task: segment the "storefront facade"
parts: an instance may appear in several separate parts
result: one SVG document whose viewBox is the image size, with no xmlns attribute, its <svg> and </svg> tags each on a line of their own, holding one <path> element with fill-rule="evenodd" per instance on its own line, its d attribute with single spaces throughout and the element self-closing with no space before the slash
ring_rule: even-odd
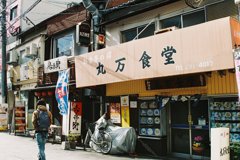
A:
<svg viewBox="0 0 240 160">
<path fill-rule="evenodd" d="M 229 17 L 194 26 L 165 33 L 122 44 L 75 57 L 76 71 L 76 81 L 77 87 L 83 87 L 104 84 L 106 84 L 106 96 L 109 101 L 107 101 L 114 120 L 122 126 L 131 126 L 135 128 L 137 132 L 139 141 L 137 148 L 149 154 L 158 156 L 170 153 L 182 156 L 209 157 L 210 153 L 209 138 L 210 128 L 217 124 L 210 109 L 214 107 L 216 102 L 221 102 L 225 104 L 236 104 L 237 96 L 236 77 L 234 73 L 234 62 L 232 50 L 235 44 L 239 43 L 237 34 L 239 29 L 239 25 L 237 21 Z M 199 136 L 204 137 L 205 149 L 204 156 L 201 152 L 193 151 L 194 139 Z M 218 121 L 217 125 L 230 125 L 229 122 Z M 239 121 L 233 121 L 237 125 Z M 121 118 L 119 119 L 119 109 Z"/>
</svg>

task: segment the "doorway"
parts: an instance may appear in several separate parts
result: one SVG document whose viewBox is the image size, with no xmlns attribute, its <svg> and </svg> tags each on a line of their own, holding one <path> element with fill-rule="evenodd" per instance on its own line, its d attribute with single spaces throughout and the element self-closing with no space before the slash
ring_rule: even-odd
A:
<svg viewBox="0 0 240 160">
<path fill-rule="evenodd" d="M 170 104 L 170 146 L 172 154 L 177 156 L 184 157 L 191 159 L 201 159 L 204 157 L 209 157 L 210 155 L 209 127 L 208 100 L 194 101 L 189 99 L 185 101 L 175 101 Z M 196 147 L 193 146 L 198 146 Z"/>
</svg>

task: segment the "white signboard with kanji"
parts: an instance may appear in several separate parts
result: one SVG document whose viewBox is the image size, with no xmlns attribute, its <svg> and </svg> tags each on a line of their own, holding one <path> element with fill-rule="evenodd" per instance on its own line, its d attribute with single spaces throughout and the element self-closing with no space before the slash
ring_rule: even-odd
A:
<svg viewBox="0 0 240 160">
<path fill-rule="evenodd" d="M 230 160 L 230 153 L 229 136 L 229 128 L 211 128 L 211 159 L 214 160 Z"/>
</svg>

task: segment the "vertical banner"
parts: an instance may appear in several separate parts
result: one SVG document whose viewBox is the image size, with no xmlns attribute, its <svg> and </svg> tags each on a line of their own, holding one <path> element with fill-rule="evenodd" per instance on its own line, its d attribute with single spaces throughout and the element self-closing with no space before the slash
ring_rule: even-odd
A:
<svg viewBox="0 0 240 160">
<path fill-rule="evenodd" d="M 59 71 L 58 81 L 57 81 L 55 93 L 56 99 L 58 103 L 58 107 L 60 111 L 60 114 L 63 115 L 67 114 L 68 112 L 68 91 L 69 75 L 69 69 L 61 71 Z"/>
<path fill-rule="evenodd" d="M 120 107 L 121 109 L 120 103 L 110 103 L 110 116 L 111 120 L 113 123 L 117 123 L 120 124 L 121 122 Z"/>
<path fill-rule="evenodd" d="M 129 127 L 130 125 L 130 115 L 129 111 L 130 113 L 129 108 L 129 97 L 127 96 L 121 96 L 121 109 L 122 123 L 122 127 Z"/>
<path fill-rule="evenodd" d="M 70 127 L 70 133 L 76 134 L 79 135 L 81 134 L 81 127 L 82 111 L 82 102 L 71 102 L 71 112 Z"/>
<path fill-rule="evenodd" d="M 239 49 L 235 49 L 234 54 L 235 68 L 235 72 L 237 85 L 238 91 L 238 100 L 240 103 L 240 50 Z"/>
</svg>

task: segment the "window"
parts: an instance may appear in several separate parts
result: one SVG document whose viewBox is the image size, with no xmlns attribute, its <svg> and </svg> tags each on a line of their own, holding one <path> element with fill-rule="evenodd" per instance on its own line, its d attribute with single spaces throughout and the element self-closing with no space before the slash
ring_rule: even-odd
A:
<svg viewBox="0 0 240 160">
<path fill-rule="evenodd" d="M 31 60 L 31 58 L 27 58 L 26 55 L 26 50 L 21 50 L 20 52 L 20 56 L 19 63 L 22 64 L 26 63 Z"/>
<path fill-rule="evenodd" d="M 179 28 L 181 28 L 182 24 L 181 20 L 181 16 L 173 16 L 175 17 L 168 18 L 161 21 L 161 28 L 166 28 L 175 26 Z"/>
<path fill-rule="evenodd" d="M 140 26 L 126 30 L 121 32 L 122 39 L 122 43 L 127 42 L 133 40 L 136 36 L 136 39 L 138 39 L 146 37 L 153 35 L 154 35 L 155 27 L 155 23 L 153 23 L 148 26 L 146 25 L 148 24 L 141 26 Z"/>
<path fill-rule="evenodd" d="M 175 26 L 178 28 L 186 27 L 202 23 L 206 22 L 205 21 L 205 10 L 199 10 L 195 12 L 187 13 L 183 14 L 168 18 L 161 20 L 160 21 L 160 25 L 162 29 L 170 27 Z"/>
<path fill-rule="evenodd" d="M 74 47 L 74 37 L 73 33 L 70 33 L 55 39 L 55 53 L 56 57 L 65 56 L 71 56 L 73 55 Z"/>
<path fill-rule="evenodd" d="M 10 11 L 10 21 L 16 18 L 17 16 L 17 6 L 13 7 Z"/>
<path fill-rule="evenodd" d="M 202 23 L 206 22 L 205 21 L 205 14 L 204 10 L 202 10 L 200 11 L 184 15 L 183 16 L 183 27 L 186 27 L 199 24 Z"/>
</svg>

